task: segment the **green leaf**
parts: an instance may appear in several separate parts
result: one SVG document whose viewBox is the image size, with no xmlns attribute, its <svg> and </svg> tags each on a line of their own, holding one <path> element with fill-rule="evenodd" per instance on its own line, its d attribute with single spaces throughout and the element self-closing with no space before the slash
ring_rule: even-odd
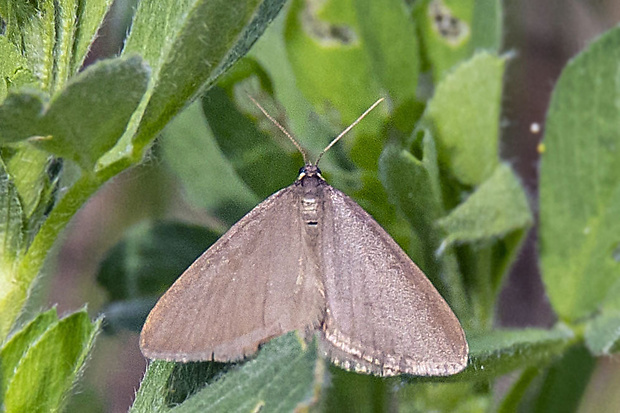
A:
<svg viewBox="0 0 620 413">
<path fill-rule="evenodd" d="M 47 98 L 44 94 L 33 90 L 29 90 L 18 93 L 13 93 L 9 94 L 0 107 L 0 144 L 4 145 L 21 141 L 33 136 L 37 136 L 40 125 L 39 117 L 44 111 Z"/>
<path fill-rule="evenodd" d="M 470 349 L 469 364 L 463 372 L 446 379 L 447 380 L 480 380 L 499 376 L 516 369 L 534 365 L 540 366 L 550 362 L 562 354 L 571 345 L 575 342 L 575 337 L 572 331 L 564 326 L 560 325 L 552 330 L 533 329 L 509 330 L 495 330 L 488 332 L 468 335 L 468 341 Z"/>
<path fill-rule="evenodd" d="M 59 156 L 73 159 L 85 170 L 92 170 L 100 157 L 113 147 L 124 131 L 129 120 L 145 92 L 147 88 L 149 69 L 138 56 L 127 58 L 101 61 L 91 66 L 74 78 L 61 93 L 53 98 L 42 120 L 42 136 L 52 135 L 51 139 L 37 142 L 42 148 Z"/>
<path fill-rule="evenodd" d="M 46 152 L 42 151 L 27 143 L 15 145 L 15 151 L 10 157 L 6 163 L 7 170 L 12 179 L 17 191 L 21 203 L 24 210 L 24 216 L 28 221 L 30 228 L 36 227 L 40 223 L 41 217 L 50 204 L 56 181 L 56 172 L 48 170 L 53 162 L 50 156 Z"/>
<path fill-rule="evenodd" d="M 75 34 L 77 23 L 77 16 L 79 0 L 60 0 L 54 4 L 55 18 L 55 26 L 56 32 L 55 36 L 54 55 L 55 60 L 54 65 L 54 81 L 53 86 L 50 90 L 52 93 L 62 88 L 72 73 L 70 63 L 73 56 L 73 49 L 75 38 Z"/>
<path fill-rule="evenodd" d="M 14 183 L 9 175 L 5 164 L 0 159 L 0 267 L 0 284 L 2 284 L 2 288 L 0 288 L 0 297 L 13 288 L 11 284 L 13 266 L 23 249 L 24 231 L 24 213 L 17 190 Z M 0 314 L 4 314 L 1 310 Z"/>
<path fill-rule="evenodd" d="M 181 404 L 169 410 L 175 413 L 197 412 L 246 411 L 255 411 L 261 408 L 265 411 L 274 412 L 289 412 L 310 401 L 313 395 L 315 383 L 315 370 L 321 361 L 317 359 L 316 343 L 304 346 L 295 332 L 277 338 L 264 345 L 256 357 L 238 365 L 220 376 L 201 390 L 190 396 Z M 158 411 L 169 411 L 165 406 L 165 399 L 161 396 L 168 390 L 165 384 L 169 379 L 173 363 L 153 362 L 148 370 L 131 412 L 136 413 Z"/>
<path fill-rule="evenodd" d="M 244 183 L 260 198 L 265 198 L 278 190 L 291 184 L 297 176 L 298 170 L 303 163 L 301 156 L 295 148 L 286 137 L 282 137 L 281 133 L 270 135 L 259 129 L 257 124 L 240 111 L 233 102 L 232 97 L 220 88 L 216 87 L 210 90 L 202 99 L 205 116 L 219 147 Z M 268 121 L 260 111 L 258 119 Z"/>
<path fill-rule="evenodd" d="M 620 243 L 620 134 L 618 127 L 620 86 L 618 75 L 620 56 L 620 28 L 615 28 L 602 36 L 566 66 L 555 87 L 548 112 L 541 165 L 540 196 L 540 250 L 543 278 L 552 306 L 562 319 L 573 320 L 588 316 L 597 309 L 606 296 L 610 287 L 620 279 L 620 260 L 617 253 Z"/>
<path fill-rule="evenodd" d="M 438 224 L 445 232 L 446 236 L 444 241 L 447 246 L 455 243 L 468 243 L 486 241 L 503 237 L 516 230 L 527 228 L 532 225 L 533 219 L 528 202 L 520 182 L 510 167 L 505 164 L 500 164 L 489 178 L 480 185 L 473 194 L 445 217 L 439 220 Z"/>
<path fill-rule="evenodd" d="M 4 400 L 4 406 L 7 413 L 14 412 L 45 412 L 61 410 L 65 402 L 66 396 L 76 378 L 80 373 L 100 325 L 100 321 L 91 322 L 87 312 L 82 310 L 52 324 L 31 344 L 16 366 L 12 379 L 7 384 L 7 389 Z"/>
<path fill-rule="evenodd" d="M 4 339 L 10 330 L 13 323 L 21 311 L 30 290 L 50 250 L 56 241 L 58 236 L 69 220 L 103 182 L 92 175 L 84 175 L 77 180 L 59 200 L 40 227 L 36 226 L 37 230 L 25 254 L 19 261 L 15 272 L 7 274 L 10 276 L 9 289 L 0 289 L 0 339 Z"/>
<path fill-rule="evenodd" d="M 603 355 L 608 355 L 620 351 L 620 310 L 610 311 L 604 309 L 602 313 L 593 320 L 588 322 L 585 332 L 585 339 L 587 347 L 593 354 L 598 356 Z"/>
<path fill-rule="evenodd" d="M 123 54 L 140 53 L 154 70 L 149 90 L 141 106 L 145 112 L 139 120 L 139 129 L 132 142 L 139 152 L 151 141 L 157 132 L 192 99 L 196 97 L 205 86 L 209 86 L 238 59 L 244 55 L 282 7 L 283 0 L 272 1 L 186 0 L 180 2 L 175 0 L 159 1 L 148 0 L 140 2 Z M 127 155 L 123 152 L 132 145 L 124 139 L 118 153 L 122 157 Z M 107 160 L 109 164 L 119 157 L 115 156 Z M 130 131 L 126 138 L 131 138 L 135 131 Z M 134 121 L 134 129 L 138 126 Z"/>
<path fill-rule="evenodd" d="M 216 142 L 214 137 L 206 122 L 200 102 L 196 102 L 185 110 L 166 128 L 160 141 L 163 156 L 167 164 L 180 179 L 190 199 L 194 204 L 211 211 L 223 218 L 225 222 L 231 224 L 235 222 L 257 204 L 260 200 L 240 179 L 236 174 L 231 165 L 224 157 Z"/>
<path fill-rule="evenodd" d="M 505 59 L 486 53 L 481 53 L 459 66 L 438 85 L 434 95 L 428 105 L 422 120 L 423 124 L 431 130 L 437 144 L 440 164 L 446 165 L 452 176 L 465 185 L 476 185 L 481 183 L 491 175 L 498 164 L 498 146 L 499 120 L 501 104 L 502 81 Z"/>
<path fill-rule="evenodd" d="M 20 49 L 20 53 L 27 59 L 28 65 L 37 81 L 40 90 L 50 91 L 54 80 L 54 51 L 56 35 L 55 18 L 55 2 L 51 0 L 42 0 L 37 2 L 21 1 L 9 1 L 0 3 L 0 14 L 6 26 L 3 31 L 7 38 Z"/>
<path fill-rule="evenodd" d="M 423 46 L 424 56 L 431 67 L 434 79 L 437 83 L 454 67 L 459 63 L 468 59 L 477 51 L 484 50 L 491 52 L 497 52 L 501 44 L 501 32 L 502 12 L 501 1 L 495 0 L 424 0 L 414 4 L 414 16 L 419 27 Z"/>
<path fill-rule="evenodd" d="M 0 365 L 0 394 L 4 395 L 16 371 L 19 364 L 23 358 L 28 352 L 33 344 L 37 342 L 42 335 L 51 327 L 58 323 L 58 316 L 55 308 L 42 313 L 17 332 L 5 343 L 0 351 L 0 358 L 2 362 Z"/>
<path fill-rule="evenodd" d="M 480 326 L 490 326 L 494 305 L 504 277 L 517 252 L 526 233 L 534 221 L 523 188 L 511 168 L 505 164 L 500 164 L 489 178 L 480 185 L 469 197 L 446 216 L 437 221 L 437 225 L 443 230 L 444 239 L 440 251 L 447 247 L 458 246 L 459 262 L 461 270 L 466 280 L 472 303 L 471 307 Z"/>
<path fill-rule="evenodd" d="M 34 81 L 34 79 L 28 65 L 28 61 L 22 56 L 18 48 L 8 40 L 6 36 L 0 36 L 0 104 L 4 100 L 9 90 L 18 88 Z"/>
<path fill-rule="evenodd" d="M 176 363 L 159 360 L 154 360 L 149 364 L 145 375 L 142 381 L 133 404 L 129 412 L 132 413 L 160 413 L 168 411 L 166 399 L 168 387 L 168 381 L 175 368 Z"/>
<path fill-rule="evenodd" d="M 77 73 L 81 67 L 86 57 L 107 12 L 112 4 L 112 0 L 78 0 L 78 9 L 77 24 L 70 69 L 72 73 Z"/>
<path fill-rule="evenodd" d="M 0 110 L 0 139 L 6 144 L 38 136 L 33 142 L 41 148 L 58 156 L 75 160 L 83 169 L 92 170 L 98 159 L 115 144 L 124 131 L 132 114 L 146 90 L 149 71 L 139 57 L 112 59 L 96 63 L 77 76 L 57 95 L 48 104 L 43 102 L 41 96 L 30 93 L 8 96 Z"/>
<path fill-rule="evenodd" d="M 418 236 L 412 249 L 412 258 L 441 291 L 446 291 L 439 276 L 440 266 L 435 253 L 441 243 L 441 235 L 436 226 L 435 221 L 444 215 L 442 196 L 439 186 L 439 176 L 435 143 L 430 133 L 425 129 L 415 135 L 414 142 L 410 145 L 412 151 L 401 149 L 399 145 L 388 145 L 384 150 L 379 161 L 379 175 L 391 201 L 396 204 Z"/>
<path fill-rule="evenodd" d="M 111 2 L 110 0 L 62 0 L 56 1 L 45 0 L 36 2 L 7 2 L 7 6 L 0 5 L 0 13 L 7 24 L 5 41 L 11 42 L 19 48 L 20 54 L 24 56 L 25 68 L 35 76 L 29 75 L 28 84 L 36 77 L 39 89 L 52 93 L 62 89 L 69 77 L 76 73 L 80 66 Z"/>
<path fill-rule="evenodd" d="M 183 271 L 209 246 L 217 239 L 218 235 L 202 227 L 175 222 L 145 222 L 131 228 L 122 240 L 110 250 L 102 263 L 97 276 L 97 280 L 108 293 L 109 299 L 113 301 L 137 298 L 162 294 Z"/>
</svg>

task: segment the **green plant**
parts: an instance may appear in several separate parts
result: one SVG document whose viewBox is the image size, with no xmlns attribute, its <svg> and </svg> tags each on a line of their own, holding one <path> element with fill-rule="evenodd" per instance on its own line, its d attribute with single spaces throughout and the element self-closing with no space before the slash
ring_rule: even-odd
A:
<svg viewBox="0 0 620 413">
<path fill-rule="evenodd" d="M 568 64 L 555 88 L 546 123 L 540 185 L 540 258 L 546 290 L 560 321 L 553 329 L 494 329 L 494 308 L 505 277 L 533 220 L 527 196 L 511 167 L 499 158 L 499 121 L 505 67 L 510 57 L 500 54 L 501 2 L 421 0 L 408 7 L 401 0 L 371 1 L 291 2 L 266 32 L 267 24 L 279 14 L 283 1 L 141 1 L 121 55 L 78 71 L 111 1 L 40 1 L 0 2 L 4 31 L 0 39 L 1 248 L 0 275 L 0 392 L 6 412 L 60 410 L 90 351 L 101 321 L 91 322 L 84 309 L 60 320 L 52 310 L 33 315 L 31 323 L 16 322 L 56 240 L 73 215 L 108 180 L 141 161 L 159 132 L 158 153 L 183 184 L 191 201 L 226 225 L 232 224 L 260 200 L 294 181 L 301 157 L 248 101 L 246 92 L 257 98 L 315 154 L 380 95 L 390 101 L 371 115 L 325 157 L 321 168 L 332 185 L 351 195 L 387 229 L 423 269 L 451 305 L 466 330 L 471 351 L 469 367 L 460 374 L 440 380 L 408 377 L 385 380 L 330 368 L 330 384 L 325 383 L 324 365 L 313 343 L 303 344 L 294 333 L 270 341 L 253 359 L 240 364 L 151 362 L 131 411 L 289 411 L 297 406 L 341 412 L 355 403 L 359 409 L 384 410 L 396 404 L 404 411 L 513 411 L 529 407 L 537 411 L 573 411 L 592 370 L 594 356 L 613 353 L 618 348 L 620 251 L 620 169 L 617 90 L 619 28 L 609 31 Z M 111 327 L 138 327 L 155 298 L 222 231 L 220 226 L 204 229 L 173 222 L 155 222 L 132 229 L 101 266 L 99 280 L 123 314 L 109 319 Z M 513 386 L 497 402 L 492 385 L 497 376 L 518 370 Z M 562 371 L 582 371 L 579 382 L 569 383 Z"/>
</svg>

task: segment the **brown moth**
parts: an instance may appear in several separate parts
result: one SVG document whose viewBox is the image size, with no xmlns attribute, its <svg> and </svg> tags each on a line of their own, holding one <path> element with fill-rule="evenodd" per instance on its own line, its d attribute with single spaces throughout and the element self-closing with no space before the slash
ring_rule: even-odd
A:
<svg viewBox="0 0 620 413">
<path fill-rule="evenodd" d="M 294 330 L 318 331 L 320 350 L 334 363 L 346 369 L 385 376 L 404 374 L 428 376 L 444 376 L 459 372 L 467 366 L 468 344 L 458 319 L 424 274 L 381 226 L 351 198 L 331 186 L 323 179 L 317 166 L 323 154 L 379 103 L 381 98 L 327 146 L 314 164 L 308 162 L 304 151 L 288 132 L 255 102 L 261 111 L 287 135 L 304 156 L 306 164 L 293 184 L 275 193 L 248 213 L 191 265 L 160 299 L 149 315 L 140 335 L 140 347 L 146 358 L 176 361 L 235 361 L 255 353 L 260 345 L 272 338 Z"/>
</svg>

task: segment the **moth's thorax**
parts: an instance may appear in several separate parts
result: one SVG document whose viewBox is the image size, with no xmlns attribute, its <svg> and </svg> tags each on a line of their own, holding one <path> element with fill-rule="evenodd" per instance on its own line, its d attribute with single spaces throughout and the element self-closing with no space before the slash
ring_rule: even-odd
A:
<svg viewBox="0 0 620 413">
<path fill-rule="evenodd" d="M 318 233 L 318 228 L 323 207 L 323 189 L 327 184 L 321 176 L 320 170 L 315 165 L 307 165 L 301 169 L 299 177 L 295 183 L 298 188 L 301 215 L 306 231 L 311 235 Z"/>
</svg>

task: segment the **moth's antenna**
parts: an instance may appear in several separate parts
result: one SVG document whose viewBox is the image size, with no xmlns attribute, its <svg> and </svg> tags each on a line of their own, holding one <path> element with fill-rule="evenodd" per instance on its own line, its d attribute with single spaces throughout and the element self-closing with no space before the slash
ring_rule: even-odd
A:
<svg viewBox="0 0 620 413">
<path fill-rule="evenodd" d="M 335 138 L 331 142 L 319 155 L 314 165 L 317 166 L 323 155 L 336 143 L 347 133 L 355 126 L 370 112 L 380 103 L 386 99 L 384 98 L 380 98 L 372 105 L 361 115 L 350 125 L 344 130 Z"/>
<path fill-rule="evenodd" d="M 251 100 L 269 120 L 281 130 L 291 141 L 302 155 L 305 165 L 309 164 L 307 155 L 305 151 L 302 147 L 292 135 L 276 120 L 250 95 L 248 93 L 248 96 Z"/>
</svg>

